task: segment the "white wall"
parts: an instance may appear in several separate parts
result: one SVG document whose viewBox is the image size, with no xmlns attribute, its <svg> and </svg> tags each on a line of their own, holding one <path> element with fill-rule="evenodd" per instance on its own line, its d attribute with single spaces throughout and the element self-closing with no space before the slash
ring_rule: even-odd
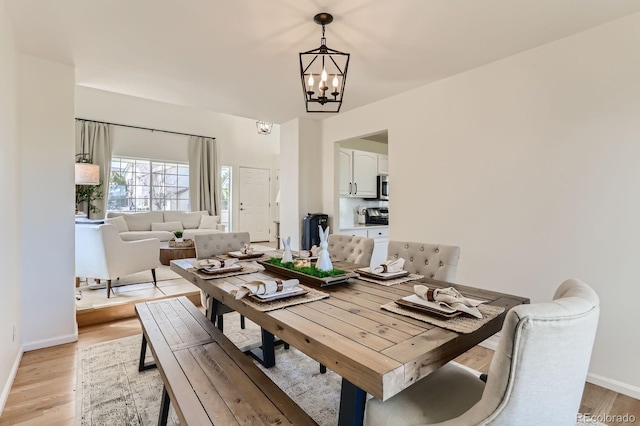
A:
<svg viewBox="0 0 640 426">
<path fill-rule="evenodd" d="M 291 237 L 291 248 L 296 250 L 301 247 L 303 219 L 308 213 L 322 212 L 321 192 L 323 187 L 322 176 L 322 140 L 321 136 L 322 128 L 321 122 L 307 119 L 295 119 L 281 125 L 280 187 L 281 191 L 280 214 L 280 235 L 284 238 Z"/>
<path fill-rule="evenodd" d="M 85 87 L 76 86 L 76 117 L 184 133 L 215 137 L 220 148 L 221 165 L 232 166 L 232 179 L 236 184 L 240 166 L 269 169 L 271 174 L 272 188 L 272 208 L 271 217 L 275 216 L 275 200 L 277 189 L 275 176 L 279 163 L 279 154 L 280 126 L 274 124 L 271 135 L 259 135 L 256 129 L 255 120 L 159 102 Z M 187 137 L 153 132 L 114 127 L 114 155 L 122 155 L 145 158 L 187 161 Z M 234 230 L 238 230 L 238 185 L 234 185 L 232 196 Z"/>
<path fill-rule="evenodd" d="M 3 225 L 3 236 L 5 243 L 0 245 L 0 269 L 3 273 L 2 282 L 2 297 L 0 297 L 0 413 L 2 412 L 22 354 L 21 285 L 22 278 L 21 261 L 22 239 L 21 234 L 20 161 L 19 144 L 17 131 L 16 52 L 12 26 L 5 9 L 4 1 L 0 0 L 0 181 L 3 187 L 3 205 L 0 209 L 0 221 Z M 18 332 L 14 340 L 13 331 L 14 323 Z"/>
<path fill-rule="evenodd" d="M 74 210 L 75 205 L 74 186 L 74 87 L 75 71 L 73 67 L 22 54 L 19 56 L 18 101 L 19 114 L 18 129 L 21 148 L 22 209 L 23 327 L 23 338 L 25 350 L 35 349 L 77 340 L 77 325 L 75 319 L 74 251 L 75 245 Z"/>
<path fill-rule="evenodd" d="M 550 299 L 558 285 L 568 277 L 580 278 L 595 288 L 601 299 L 601 317 L 590 370 L 590 381 L 640 398 L 640 344 L 635 331 L 640 323 L 638 265 L 640 257 L 640 107 L 640 13 L 512 57 L 325 120 L 323 124 L 325 210 L 338 211 L 335 176 L 335 142 L 372 133 L 380 128 L 389 128 L 389 151 L 392 192 L 390 239 L 458 244 L 462 249 L 457 282 L 530 297 L 535 302 Z"/>
</svg>

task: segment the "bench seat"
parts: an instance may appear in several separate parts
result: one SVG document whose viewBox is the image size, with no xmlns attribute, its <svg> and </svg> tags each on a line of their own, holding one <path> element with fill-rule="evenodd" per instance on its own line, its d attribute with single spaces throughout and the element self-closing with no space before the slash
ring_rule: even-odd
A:
<svg viewBox="0 0 640 426">
<path fill-rule="evenodd" d="M 317 423 L 306 413 L 221 332 L 185 297 L 180 297 L 136 304 L 136 312 L 143 328 L 140 369 L 145 369 L 143 363 L 147 345 L 150 347 L 164 384 L 163 398 L 159 418 L 159 424 L 166 424 L 170 401 L 182 425 L 225 425 L 248 424 L 283 425 L 291 424 L 302 425 L 312 425 Z"/>
</svg>

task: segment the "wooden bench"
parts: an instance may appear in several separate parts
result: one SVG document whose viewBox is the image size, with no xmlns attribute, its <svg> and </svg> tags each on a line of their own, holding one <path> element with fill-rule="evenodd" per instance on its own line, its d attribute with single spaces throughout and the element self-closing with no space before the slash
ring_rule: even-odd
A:
<svg viewBox="0 0 640 426">
<path fill-rule="evenodd" d="M 180 297 L 136 304 L 136 311 L 143 330 L 140 365 L 141 370 L 150 367 L 144 365 L 147 344 L 151 350 L 164 384 L 159 420 L 159 425 L 166 425 L 171 402 L 182 425 L 202 425 L 206 424 L 223 425 L 252 424 L 279 425 L 312 425 L 317 423 L 310 417 L 221 332 L 185 297 Z"/>
</svg>

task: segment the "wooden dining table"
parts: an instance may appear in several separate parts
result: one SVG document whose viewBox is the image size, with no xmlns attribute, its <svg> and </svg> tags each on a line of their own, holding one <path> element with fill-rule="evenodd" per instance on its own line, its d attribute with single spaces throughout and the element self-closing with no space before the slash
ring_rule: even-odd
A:
<svg viewBox="0 0 640 426">
<path fill-rule="evenodd" d="M 236 311 L 257 324 L 263 329 L 263 339 L 267 344 L 264 355 L 273 363 L 273 336 L 276 336 L 333 371 L 342 377 L 338 425 L 362 425 L 367 393 L 380 400 L 387 400 L 499 331 L 509 309 L 517 305 L 530 302 L 527 298 L 427 278 L 391 286 L 387 286 L 352 278 L 346 283 L 319 288 L 329 294 L 329 298 L 265 312 L 256 309 L 242 300 L 236 300 L 233 293 L 244 283 L 255 280 L 287 278 L 277 273 L 266 271 L 215 279 L 205 279 L 195 274 L 192 265 L 193 259 L 171 260 L 171 269 L 204 291 L 217 303 Z M 504 312 L 470 333 L 459 333 L 415 319 L 381 309 L 382 305 L 413 293 L 413 285 L 419 283 L 434 288 L 453 287 L 469 298 L 486 300 L 489 305 L 505 307 Z M 334 267 L 352 272 L 360 266 L 344 262 L 334 262 Z"/>
</svg>

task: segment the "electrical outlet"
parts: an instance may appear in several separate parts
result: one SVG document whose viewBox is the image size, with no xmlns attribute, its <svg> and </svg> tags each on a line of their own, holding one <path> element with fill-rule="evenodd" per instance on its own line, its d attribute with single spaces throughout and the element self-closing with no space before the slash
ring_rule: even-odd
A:
<svg viewBox="0 0 640 426">
<path fill-rule="evenodd" d="M 13 324 L 13 334 L 12 341 L 15 342 L 17 330 L 17 325 L 15 324 Z"/>
</svg>

